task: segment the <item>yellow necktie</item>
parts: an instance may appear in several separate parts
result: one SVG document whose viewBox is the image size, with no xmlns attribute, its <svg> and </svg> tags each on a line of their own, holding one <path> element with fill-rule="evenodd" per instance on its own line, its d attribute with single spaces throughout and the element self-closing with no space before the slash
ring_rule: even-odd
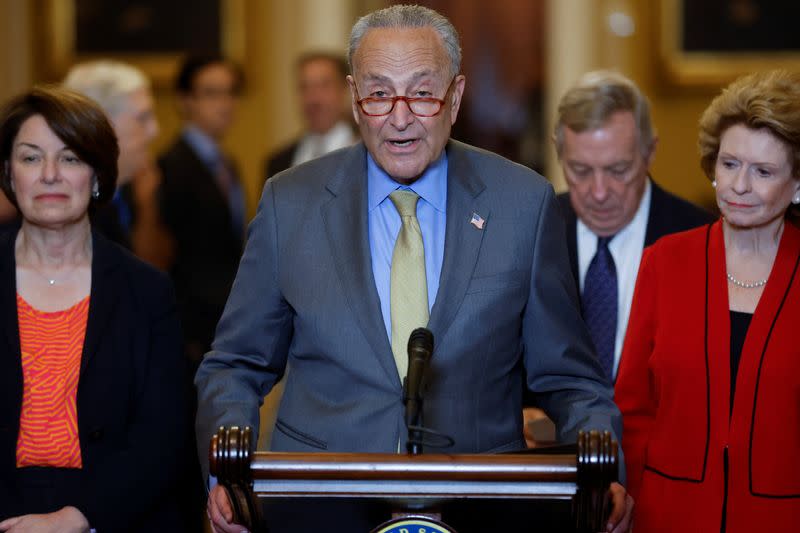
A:
<svg viewBox="0 0 800 533">
<path fill-rule="evenodd" d="M 416 214 L 416 207 L 419 196 L 411 190 L 398 190 L 390 194 L 390 198 L 401 216 L 402 224 L 393 252 L 391 270 L 390 295 L 391 306 L 392 350 L 401 380 L 406 376 L 408 363 L 407 345 L 410 334 L 415 328 L 427 326 L 429 315 L 423 239 Z"/>
</svg>

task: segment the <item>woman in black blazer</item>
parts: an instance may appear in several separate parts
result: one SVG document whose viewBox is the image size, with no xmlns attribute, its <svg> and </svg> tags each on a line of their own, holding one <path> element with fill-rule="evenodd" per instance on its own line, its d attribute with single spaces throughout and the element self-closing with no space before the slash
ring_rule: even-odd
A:
<svg viewBox="0 0 800 533">
<path fill-rule="evenodd" d="M 102 110 L 87 98 L 62 89 L 39 87 L 10 101 L 0 114 L 0 186 L 22 214 L 21 228 L 0 235 L 0 531 L 183 531 L 176 502 L 188 419 L 178 320 L 172 286 L 163 275 L 91 230 L 89 211 L 111 198 L 115 190 L 118 150 L 114 132 Z M 82 308 L 85 314 L 69 338 L 30 322 L 30 313 L 47 318 Z M 44 357 L 51 346 L 59 346 L 76 361 L 74 365 L 44 367 L 44 375 L 57 377 L 44 383 L 32 369 L 36 357 Z M 35 387 L 52 386 L 63 403 L 63 417 L 42 409 L 50 404 L 35 403 Z M 31 354 L 29 338 L 36 338 L 40 351 Z"/>
</svg>

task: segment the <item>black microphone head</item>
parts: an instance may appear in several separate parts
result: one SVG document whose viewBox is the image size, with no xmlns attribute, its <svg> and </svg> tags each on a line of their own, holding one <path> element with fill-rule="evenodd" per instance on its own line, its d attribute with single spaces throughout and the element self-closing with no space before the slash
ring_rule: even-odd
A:
<svg viewBox="0 0 800 533">
<path fill-rule="evenodd" d="M 429 354 L 433 352 L 434 338 L 432 332 L 426 328 L 415 328 L 410 335 L 407 348 L 409 352 L 413 349 L 421 349 Z"/>
</svg>

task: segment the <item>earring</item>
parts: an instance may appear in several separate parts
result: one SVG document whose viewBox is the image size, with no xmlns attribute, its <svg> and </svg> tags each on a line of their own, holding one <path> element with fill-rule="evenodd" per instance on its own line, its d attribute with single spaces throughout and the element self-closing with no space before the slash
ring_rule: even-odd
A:
<svg viewBox="0 0 800 533">
<path fill-rule="evenodd" d="M 716 188 L 717 186 L 717 181 L 715 180 L 714 179 L 711 183 L 712 188 Z"/>
<path fill-rule="evenodd" d="M 793 198 L 792 203 L 796 205 L 800 204 L 800 193 Z"/>
<path fill-rule="evenodd" d="M 92 198 L 95 200 L 99 199 L 100 195 L 99 185 L 98 181 L 95 176 L 95 178 L 93 181 L 92 189 L 91 194 Z"/>
</svg>

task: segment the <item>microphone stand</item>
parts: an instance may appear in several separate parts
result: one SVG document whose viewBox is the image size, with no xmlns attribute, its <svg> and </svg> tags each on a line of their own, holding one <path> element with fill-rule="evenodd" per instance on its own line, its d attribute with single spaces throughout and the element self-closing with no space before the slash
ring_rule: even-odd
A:
<svg viewBox="0 0 800 533">
<path fill-rule="evenodd" d="M 411 455 L 418 455 L 423 453 L 422 438 L 422 434 L 418 428 L 423 426 L 422 419 L 422 398 L 420 394 L 417 398 L 408 398 L 406 405 L 406 423 L 408 430 L 408 439 L 406 445 L 407 452 Z"/>
<path fill-rule="evenodd" d="M 434 340 L 431 332 L 424 328 L 418 328 L 411 332 L 408 343 L 408 353 L 409 359 L 407 375 L 403 383 L 403 399 L 405 406 L 405 419 L 408 432 L 408 438 L 406 446 L 408 453 L 412 455 L 422 454 L 423 433 L 422 428 L 422 391 L 425 372 L 433 351 Z"/>
</svg>

